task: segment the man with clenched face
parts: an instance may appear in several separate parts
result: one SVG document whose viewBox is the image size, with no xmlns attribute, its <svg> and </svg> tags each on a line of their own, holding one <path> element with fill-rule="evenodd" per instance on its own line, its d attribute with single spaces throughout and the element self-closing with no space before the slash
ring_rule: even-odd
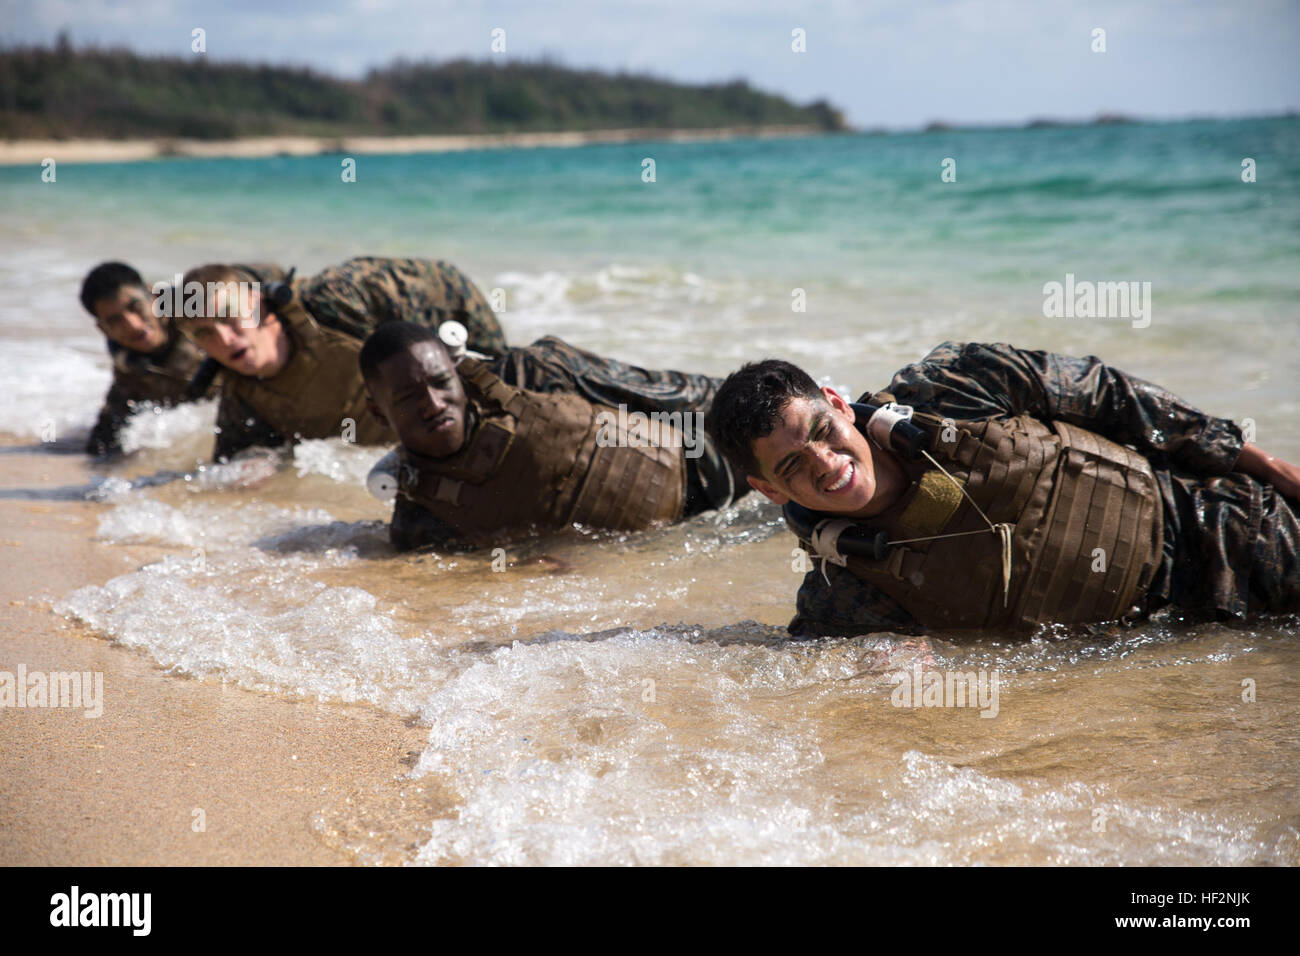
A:
<svg viewBox="0 0 1300 956">
<path fill-rule="evenodd" d="M 717 393 L 707 426 L 717 446 L 761 493 L 781 506 L 792 502 L 810 512 L 799 533 L 816 562 L 799 591 L 791 633 L 801 636 L 976 627 L 981 619 L 1019 627 L 1041 615 L 1070 624 L 1110 617 L 1071 617 L 1090 588 L 1105 579 L 1097 598 L 1136 594 L 1135 615 L 1168 605 L 1218 619 L 1300 611 L 1300 469 L 1245 441 L 1234 422 L 1206 415 L 1165 390 L 1100 362 L 1002 344 L 945 343 L 895 375 L 889 388 L 859 401 L 909 407 L 929 449 L 917 456 L 868 431 L 861 411 L 790 363 L 774 360 L 751 364 L 728 377 Z M 882 531 L 890 542 L 886 557 L 838 551 L 838 535 Z M 1154 539 L 1144 545 L 1140 488 L 1146 488 Z M 960 595 L 973 595 L 987 606 L 949 607 Z M 1113 566 L 1124 546 L 1132 553 L 1133 567 Z M 981 575 L 983 590 L 965 585 Z"/>
<path fill-rule="evenodd" d="M 417 454 L 434 459 L 446 458 L 460 450 L 465 442 L 467 407 L 464 390 L 447 349 L 432 339 L 416 341 L 378 362 L 366 378 L 368 395 L 373 412 L 392 427 L 404 447 Z"/>
<path fill-rule="evenodd" d="M 639 368 L 588 353 L 550 336 L 491 360 L 466 357 L 455 360 L 431 329 L 409 323 L 385 323 L 368 339 L 359 359 L 372 415 L 392 428 L 399 438 L 402 463 L 390 537 L 398 551 L 419 547 L 477 547 L 538 531 L 557 530 L 575 521 L 590 527 L 635 530 L 723 506 L 745 491 L 697 426 L 717 384 L 706 376 Z M 675 415 L 686 434 L 667 424 L 652 431 L 645 446 L 603 440 L 601 421 L 616 422 L 615 407 L 631 413 Z"/>
<path fill-rule="evenodd" d="M 824 388 L 822 400 L 799 396 L 791 399 L 782 410 L 771 433 L 753 441 L 755 460 L 772 463 L 757 476 L 751 476 L 750 484 L 779 505 L 794 499 L 810 509 L 857 517 L 871 517 L 893 504 L 906 488 L 907 479 L 898 461 L 888 454 L 873 455 L 868 439 L 855 427 L 856 415 L 851 405 L 830 388 Z"/>
</svg>

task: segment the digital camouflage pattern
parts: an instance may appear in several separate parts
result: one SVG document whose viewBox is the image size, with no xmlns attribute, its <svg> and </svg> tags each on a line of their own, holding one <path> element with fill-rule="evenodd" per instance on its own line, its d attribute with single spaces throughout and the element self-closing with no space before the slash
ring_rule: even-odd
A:
<svg viewBox="0 0 1300 956">
<path fill-rule="evenodd" d="M 1243 446 L 1242 432 L 1234 422 L 1206 415 L 1164 389 L 1105 364 L 1100 359 L 1018 349 L 1009 345 L 945 342 L 919 362 L 897 371 L 887 389 L 898 402 L 941 417 L 978 420 L 1026 414 L 1045 422 L 1060 419 L 1136 449 L 1149 459 L 1160 486 L 1164 518 L 1164 557 L 1142 608 L 1146 614 L 1170 605 L 1194 615 L 1234 620 L 1251 614 L 1300 611 L 1300 571 L 1297 567 L 1300 531 L 1297 507 L 1272 487 L 1233 469 Z M 898 604 L 845 569 L 826 563 L 824 581 L 819 560 L 804 578 L 790 630 L 796 636 L 843 635 L 885 630 L 917 634 L 921 629 Z"/>
<path fill-rule="evenodd" d="M 356 257 L 294 284 L 302 303 L 317 321 L 364 341 L 377 325 L 388 320 L 403 320 L 438 328 L 444 321 L 455 320 L 467 327 L 469 349 L 496 357 L 506 352 L 506 340 L 496 316 L 479 288 L 455 265 L 441 260 Z"/>
<path fill-rule="evenodd" d="M 527 347 L 508 349 L 505 355 L 487 363 L 490 370 L 508 384 L 536 392 L 574 392 L 595 404 L 626 407 L 628 412 L 707 412 L 721 380 L 700 374 L 647 369 L 600 356 L 575 347 L 554 336 L 546 336 Z M 698 457 L 686 459 L 687 493 L 684 517 L 722 507 L 749 491 L 748 485 L 735 477 L 722 456 L 716 452 L 700 424 L 696 435 L 703 453 Z M 419 547 L 448 547 L 457 537 L 455 530 L 416 504 L 398 496 L 389 535 L 398 551 Z"/>
<path fill-rule="evenodd" d="M 91 455 L 102 456 L 116 454 L 121 451 L 121 434 L 126 422 L 142 403 L 150 402 L 163 406 L 170 406 L 189 400 L 188 386 L 203 357 L 197 346 L 169 328 L 169 342 L 161 351 L 151 354 L 139 353 L 109 340 L 108 347 L 113 367 L 113 378 L 97 420 L 88 439 L 87 450 Z"/>
<path fill-rule="evenodd" d="M 492 371 L 510 385 L 538 392 L 567 391 L 581 394 L 593 403 L 615 407 L 625 404 L 629 411 L 654 412 L 707 411 L 722 380 L 703 375 L 670 370 L 645 369 L 578 348 L 554 336 L 545 336 L 526 348 L 509 349 L 505 354 L 488 364 Z"/>
</svg>

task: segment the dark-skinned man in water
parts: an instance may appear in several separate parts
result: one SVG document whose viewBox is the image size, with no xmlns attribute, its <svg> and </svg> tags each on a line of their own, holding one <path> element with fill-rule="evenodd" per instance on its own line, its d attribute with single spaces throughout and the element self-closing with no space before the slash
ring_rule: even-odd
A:
<svg viewBox="0 0 1300 956">
<path fill-rule="evenodd" d="M 374 419 L 389 423 L 401 441 L 391 539 L 397 550 L 425 547 L 460 550 L 495 545 L 534 533 L 555 531 L 575 523 L 594 529 L 640 530 L 724 506 L 747 490 L 707 441 L 701 422 L 719 381 L 703 375 L 644 369 L 584 352 L 552 336 L 498 358 L 453 357 L 431 329 L 407 323 L 387 323 L 371 334 L 359 356 Z"/>
<path fill-rule="evenodd" d="M 816 565 L 804 577 L 790 631 L 799 636 L 984 629 L 1028 632 L 1049 622 L 1070 625 L 1138 619 L 1167 606 L 1191 618 L 1242 619 L 1254 614 L 1300 612 L 1300 517 L 1300 469 L 1247 442 L 1234 422 L 1205 414 L 1163 389 L 1090 357 L 1082 358 L 993 344 L 948 342 L 895 374 L 887 391 L 865 394 L 857 408 L 789 363 L 773 360 L 747 365 L 727 379 L 718 391 L 707 426 L 716 444 L 764 495 L 780 505 Z"/>
<path fill-rule="evenodd" d="M 214 458 L 224 460 L 252 446 L 274 448 L 302 439 L 343 438 L 363 445 L 391 443 L 396 436 L 368 412 L 356 359 L 364 337 L 380 323 L 408 319 L 435 327 L 453 321 L 467 330 L 470 347 L 494 356 L 506 351 L 504 335 L 483 294 L 458 268 L 444 261 L 362 257 L 324 271 L 308 279 L 269 284 L 247 267 L 217 264 L 199 267 L 184 274 L 180 296 L 173 304 L 185 332 L 220 368 L 220 397 Z M 197 310 L 189 295 L 197 291 Z"/>
</svg>

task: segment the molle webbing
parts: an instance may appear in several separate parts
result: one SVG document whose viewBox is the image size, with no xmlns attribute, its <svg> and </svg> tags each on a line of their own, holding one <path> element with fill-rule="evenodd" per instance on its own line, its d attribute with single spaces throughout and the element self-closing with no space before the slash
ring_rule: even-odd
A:
<svg viewBox="0 0 1300 956">
<path fill-rule="evenodd" d="M 608 413 L 607 425 L 619 419 L 616 412 L 569 393 L 534 393 L 509 386 L 478 360 L 466 357 L 456 367 L 479 420 L 464 449 L 444 459 L 431 460 L 403 451 L 403 466 L 399 471 L 399 493 L 450 524 L 464 539 L 485 545 L 531 529 L 552 530 L 576 523 L 597 528 L 638 530 L 658 521 L 674 521 L 681 517 L 685 492 L 685 466 L 680 444 L 659 446 L 639 444 L 620 431 L 613 442 L 597 440 L 603 414 Z"/>
<path fill-rule="evenodd" d="M 383 444 L 395 441 L 396 436 L 369 412 L 365 399 L 365 389 L 357 359 L 362 343 L 342 333 L 319 326 L 296 299 L 276 313 L 291 338 L 294 350 L 286 367 L 275 376 L 263 380 L 223 370 L 223 388 L 242 400 L 285 438 L 319 439 L 344 436 L 345 421 L 350 419 L 355 427 L 354 441 L 362 445 Z"/>
<path fill-rule="evenodd" d="M 1161 553 L 1162 515 L 1158 490 L 1148 462 L 1140 454 L 1080 428 L 1057 422 L 1063 448 L 1053 509 L 1049 519 L 1052 532 L 1045 540 L 1037 564 L 1023 594 L 1021 614 L 1027 620 L 1059 620 L 1057 609 L 1093 608 L 1092 619 L 1110 620 L 1125 615 L 1150 584 Z"/>
<path fill-rule="evenodd" d="M 1028 416 L 988 421 L 946 420 L 916 412 L 912 419 L 927 432 L 929 453 L 956 479 L 992 522 L 1013 525 L 1010 599 L 1004 608 L 999 538 L 938 469 L 928 469 L 896 505 L 870 521 L 899 543 L 881 563 L 851 556 L 848 569 L 898 600 L 921 625 L 942 628 L 1031 627 L 1043 622 L 1080 623 L 1120 618 L 1140 600 L 1154 575 L 1161 550 L 1161 504 L 1149 463 L 1140 454 L 1084 429 L 1059 421 L 1048 426 Z M 909 539 L 983 531 L 989 533 L 917 541 Z M 893 400 L 885 392 L 872 400 Z"/>
</svg>

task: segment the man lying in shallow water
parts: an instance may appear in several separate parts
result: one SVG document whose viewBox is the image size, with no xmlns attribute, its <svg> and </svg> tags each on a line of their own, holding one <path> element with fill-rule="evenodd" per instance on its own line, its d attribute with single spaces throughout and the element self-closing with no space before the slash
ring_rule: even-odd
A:
<svg viewBox="0 0 1300 956">
<path fill-rule="evenodd" d="M 402 318 L 435 327 L 452 320 L 467 329 L 471 347 L 495 355 L 506 351 L 505 339 L 495 316 L 475 284 L 453 264 L 439 260 L 358 257 L 306 279 L 269 283 L 247 265 L 212 264 L 189 270 L 182 279 L 186 309 L 181 328 L 219 367 L 220 398 L 214 459 L 227 459 L 252 446 L 275 448 L 302 439 L 343 438 L 365 444 L 391 442 L 395 435 L 368 415 L 356 359 L 363 340 L 377 324 Z M 195 316 L 190 294 L 202 300 Z"/>
<path fill-rule="evenodd" d="M 468 356 L 455 361 L 439 337 L 426 327 L 394 321 L 380 326 L 367 340 L 358 358 L 373 418 L 392 427 L 401 442 L 397 495 L 390 535 L 398 550 L 427 546 L 466 548 L 493 546 L 538 531 L 553 531 L 575 523 L 594 528 L 638 530 L 723 506 L 746 491 L 708 441 L 701 423 L 718 381 L 707 376 L 639 368 L 588 353 L 550 336 L 493 360 Z"/>
<path fill-rule="evenodd" d="M 1300 610 L 1300 518 L 1300 469 L 1245 442 L 1236 423 L 1206 415 L 1165 390 L 1099 361 L 995 344 L 947 343 L 895 374 L 887 391 L 863 396 L 862 403 L 911 407 L 889 410 L 868 429 L 865 414 L 794 366 L 776 359 L 749 365 L 730 376 L 719 389 L 707 425 L 714 442 L 752 486 L 777 503 L 803 506 L 786 510 L 818 565 L 803 580 L 790 630 L 796 636 L 979 627 L 1029 630 L 1043 622 L 1074 624 L 1140 617 L 1167 605 L 1221 619 Z M 914 435 L 913 444 L 890 436 Z"/>
</svg>

